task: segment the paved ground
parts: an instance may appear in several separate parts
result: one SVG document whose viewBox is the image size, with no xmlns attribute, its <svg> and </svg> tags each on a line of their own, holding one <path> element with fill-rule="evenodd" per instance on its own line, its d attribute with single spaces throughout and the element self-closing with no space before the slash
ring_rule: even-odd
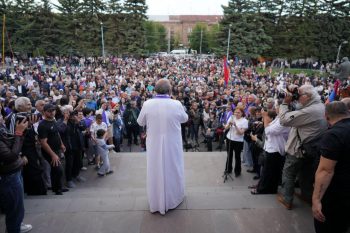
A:
<svg viewBox="0 0 350 233">
<path fill-rule="evenodd" d="M 170 211 L 164 216 L 157 214 L 151 214 L 148 210 L 146 194 L 146 160 L 145 153 L 129 153 L 111 154 L 111 163 L 115 174 L 102 178 L 97 177 L 96 173 L 91 167 L 82 174 L 89 180 L 61 196 L 51 195 L 25 198 L 26 213 L 25 222 L 33 224 L 33 233 L 118 233 L 222 233 L 232 232 L 237 233 L 309 233 L 313 232 L 312 220 L 310 207 L 296 199 L 294 210 L 290 211 L 286 210 L 277 203 L 275 195 L 251 195 L 246 187 L 252 183 L 252 175 L 244 172 L 241 177 L 224 183 L 221 177 L 226 156 L 225 152 L 203 153 L 187 152 L 185 156 L 186 194 L 185 200 L 178 209 Z M 0 232 L 4 232 L 4 217 L 0 216 Z"/>
</svg>

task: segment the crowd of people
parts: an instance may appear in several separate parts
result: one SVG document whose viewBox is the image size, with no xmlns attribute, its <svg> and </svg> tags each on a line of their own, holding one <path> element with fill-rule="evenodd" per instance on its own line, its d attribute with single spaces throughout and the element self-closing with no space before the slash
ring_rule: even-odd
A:
<svg viewBox="0 0 350 233">
<path fill-rule="evenodd" d="M 274 77 L 268 70 L 262 74 L 258 74 L 255 67 L 231 61 L 230 78 L 226 84 L 224 77 L 223 59 L 213 58 L 176 58 L 172 57 L 130 58 L 109 57 L 104 59 L 92 57 L 49 57 L 44 59 L 17 60 L 13 64 L 8 58 L 9 66 L 4 66 L 0 73 L 1 115 L 0 156 L 0 176 L 3 181 L 10 174 L 16 177 L 18 183 L 23 182 L 19 177 L 23 176 L 24 192 L 28 195 L 46 195 L 50 189 L 57 195 L 61 195 L 70 189 L 75 188 L 77 182 L 84 182 L 85 178 L 80 174 L 90 164 L 96 168 L 98 176 L 103 177 L 114 172 L 109 167 L 108 150 L 127 151 L 132 144 L 139 145 L 143 150 L 147 150 L 145 141 L 148 128 L 139 125 L 137 121 L 144 102 L 155 97 L 155 83 L 161 79 L 168 79 L 171 85 L 171 98 L 180 101 L 189 119 L 180 125 L 184 149 L 196 147 L 200 143 L 198 138 L 203 138 L 208 151 L 212 151 L 214 140 L 218 145 L 217 149 L 226 149 L 228 154 L 225 169 L 226 174 L 234 173 L 238 178 L 242 171 L 242 164 L 247 167 L 247 172 L 255 173 L 254 179 L 258 182 L 250 186 L 252 195 L 278 193 L 278 201 L 289 210 L 293 208 L 294 187 L 297 179 L 302 190 L 301 197 L 311 202 L 315 174 L 320 156 L 311 154 L 307 147 L 319 138 L 328 127 L 325 114 L 331 118 L 343 114 L 338 112 L 339 108 L 331 109 L 327 112 L 324 103 L 330 95 L 337 80 L 330 77 L 308 77 L 304 75 L 292 75 L 282 72 Z M 7 214 L 7 224 L 8 232 L 15 232 L 23 218 L 23 214 L 12 218 Z M 346 83 L 350 74 L 345 72 L 339 79 Z M 340 151 L 336 159 L 345 160 L 348 166 L 349 162 Z M 345 178 L 336 177 L 341 181 L 350 183 L 348 172 Z M 326 157 L 332 160 L 330 147 L 320 149 L 329 152 Z M 24 199 L 22 194 L 16 198 Z M 343 188 L 348 193 L 348 186 Z"/>
</svg>

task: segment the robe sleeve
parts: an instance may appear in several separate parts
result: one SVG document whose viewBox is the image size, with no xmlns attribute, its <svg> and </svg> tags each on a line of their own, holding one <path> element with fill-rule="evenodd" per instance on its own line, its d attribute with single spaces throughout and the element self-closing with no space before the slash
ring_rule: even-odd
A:
<svg viewBox="0 0 350 233">
<path fill-rule="evenodd" d="M 178 114 L 180 123 L 184 123 L 188 121 L 188 115 L 185 111 L 183 106 L 182 106 L 181 102 L 177 101 L 178 103 L 178 107 L 179 109 Z"/>
<path fill-rule="evenodd" d="M 141 126 L 145 126 L 146 124 L 145 108 L 145 104 L 147 103 L 144 103 L 144 104 L 139 115 L 137 119 L 137 123 Z"/>
</svg>

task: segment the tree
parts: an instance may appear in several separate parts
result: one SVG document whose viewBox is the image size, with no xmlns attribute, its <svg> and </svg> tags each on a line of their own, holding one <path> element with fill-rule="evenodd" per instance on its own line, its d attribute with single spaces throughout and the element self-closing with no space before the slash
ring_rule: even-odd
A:
<svg viewBox="0 0 350 233">
<path fill-rule="evenodd" d="M 36 37 L 34 27 L 34 21 L 36 17 L 34 13 L 37 8 L 37 5 L 34 0 L 15 0 L 11 8 L 7 18 L 7 30 L 10 37 L 13 50 L 18 52 L 25 53 L 32 53 L 35 48 L 34 41 Z"/>
<path fill-rule="evenodd" d="M 256 58 L 260 56 L 270 48 L 272 41 L 271 37 L 265 32 L 262 16 L 255 12 L 254 7 L 255 2 L 251 1 L 230 0 L 227 7 L 223 6 L 224 12 L 224 19 L 220 22 L 221 26 L 221 32 L 218 38 L 222 47 L 221 54 L 224 54 L 227 42 L 229 27 L 231 30 L 230 49 L 229 54 L 232 55 L 234 54 L 239 56 L 239 57 Z"/>
<path fill-rule="evenodd" d="M 190 41 L 190 45 L 191 49 L 197 50 L 198 53 L 202 52 L 203 53 L 208 53 L 210 49 L 209 50 L 209 46 L 208 42 L 209 42 L 208 36 L 209 38 L 208 33 L 207 27 L 205 24 L 201 23 L 197 23 L 193 29 L 189 37 Z"/>
<path fill-rule="evenodd" d="M 218 41 L 220 30 L 220 24 L 215 24 L 217 25 L 212 25 L 209 30 L 208 35 L 208 45 L 209 51 L 207 52 L 213 53 L 217 53 L 219 50 L 219 45 L 220 45 Z"/>
<path fill-rule="evenodd" d="M 120 0 L 110 0 L 107 5 L 107 19 L 105 25 L 106 25 L 105 36 L 106 47 L 109 52 L 113 54 L 121 54 L 122 50 L 122 47 L 124 39 L 122 30 L 127 26 L 123 25 L 125 16 L 122 12 L 122 5 L 120 4 Z"/>
<path fill-rule="evenodd" d="M 83 24 L 83 20 L 80 15 L 82 9 L 82 5 L 79 0 L 58 0 L 58 5 L 54 5 L 60 13 L 56 16 L 59 22 L 57 28 L 59 32 L 60 38 L 59 48 L 60 52 L 64 54 L 71 55 L 75 52 L 79 51 L 80 47 L 79 45 L 80 41 L 86 39 L 81 35 L 82 31 L 81 29 Z"/>
<path fill-rule="evenodd" d="M 58 28 L 57 30 L 58 24 L 57 16 L 50 10 L 52 9 L 49 0 L 41 0 L 41 4 L 38 7 L 34 21 L 33 30 L 33 35 L 35 35 L 33 38 L 33 42 L 35 49 L 33 52 L 39 55 L 43 55 L 48 54 L 54 55 L 59 53 L 57 46 L 60 42 L 60 34 Z"/>
<path fill-rule="evenodd" d="M 124 48 L 126 53 L 131 54 L 140 55 L 144 53 L 146 42 L 145 30 L 143 26 L 144 21 L 146 21 L 147 17 L 146 15 L 147 7 L 145 0 L 125 0 L 123 7 L 123 12 L 125 16 L 124 20 L 125 22 L 123 30 L 124 42 Z"/>
</svg>

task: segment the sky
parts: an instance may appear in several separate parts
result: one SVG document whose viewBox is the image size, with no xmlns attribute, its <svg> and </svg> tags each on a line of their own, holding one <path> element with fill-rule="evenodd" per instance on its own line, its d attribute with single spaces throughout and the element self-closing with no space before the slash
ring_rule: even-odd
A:
<svg viewBox="0 0 350 233">
<path fill-rule="evenodd" d="M 147 15 L 223 15 L 223 11 L 221 5 L 228 5 L 228 0 L 146 0 L 146 4 L 148 5 L 148 11 Z"/>
<path fill-rule="evenodd" d="M 228 5 L 228 0 L 146 0 L 146 4 L 148 5 L 148 10 L 147 15 L 223 15 L 223 11 L 221 5 Z M 52 3 L 57 4 L 57 0 L 51 0 Z"/>
</svg>

